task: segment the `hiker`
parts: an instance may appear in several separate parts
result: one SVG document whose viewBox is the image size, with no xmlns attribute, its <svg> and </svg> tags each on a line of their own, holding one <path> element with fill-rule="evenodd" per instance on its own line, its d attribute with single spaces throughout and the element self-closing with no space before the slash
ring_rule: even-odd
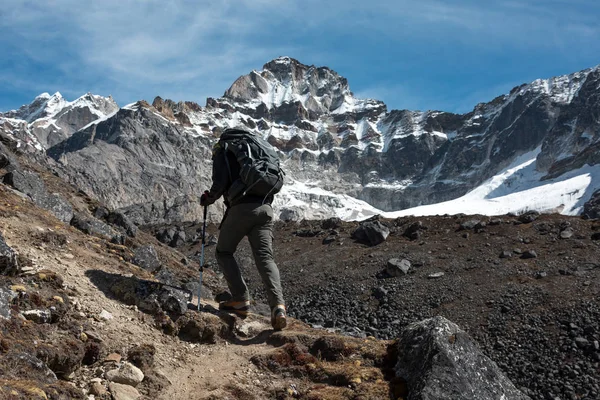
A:
<svg viewBox="0 0 600 400">
<path fill-rule="evenodd" d="M 264 140 L 247 131 L 238 129 L 227 129 L 222 134 L 220 139 L 213 147 L 212 158 L 213 164 L 211 189 L 203 193 L 200 199 L 201 206 L 208 206 L 223 196 L 227 208 L 220 226 L 220 232 L 216 249 L 216 258 L 228 285 L 232 298 L 219 303 L 219 309 L 234 313 L 243 318 L 247 316 L 250 304 L 248 289 L 234 255 L 238 245 L 244 237 L 248 237 L 256 265 L 266 290 L 271 313 L 271 324 L 276 331 L 286 327 L 286 310 L 281 287 L 279 271 L 274 261 L 272 245 L 273 239 L 273 210 L 271 205 L 275 193 L 279 191 L 283 182 L 282 172 L 269 185 L 264 182 L 241 182 L 240 173 L 243 168 L 246 180 L 257 174 L 248 173 L 250 163 L 272 165 L 261 159 L 269 155 L 275 164 L 274 169 L 279 169 L 279 159 L 274 149 Z M 259 154 L 247 155 L 248 151 Z M 261 178 L 266 175 L 261 173 Z"/>
</svg>

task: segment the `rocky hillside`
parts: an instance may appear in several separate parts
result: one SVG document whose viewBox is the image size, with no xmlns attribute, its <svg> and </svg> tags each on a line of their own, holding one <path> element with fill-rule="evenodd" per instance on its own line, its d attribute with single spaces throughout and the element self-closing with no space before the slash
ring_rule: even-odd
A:
<svg viewBox="0 0 600 400">
<path fill-rule="evenodd" d="M 260 295 L 256 295 L 251 315 L 244 321 L 217 311 L 214 300 L 225 296 L 223 278 L 209 266 L 204 273 L 200 311 L 196 294 L 198 287 L 197 258 L 192 255 L 198 248 L 196 227 L 188 226 L 189 236 L 178 234 L 180 250 L 160 243 L 151 232 L 138 229 L 123 213 L 108 208 L 74 188 L 23 154 L 16 154 L 0 143 L 0 326 L 0 398 L 13 399 L 308 399 L 468 399 L 529 398 L 507 378 L 508 365 L 501 369 L 464 330 L 440 314 L 411 324 L 403 319 L 401 333 L 392 340 L 384 339 L 375 328 L 371 334 L 342 335 L 292 318 L 286 331 L 273 333 Z M 281 266 L 293 316 L 315 313 L 317 304 L 300 304 L 289 285 L 298 286 L 298 250 L 322 234 L 315 227 L 288 222 L 278 226 L 277 233 L 286 245 L 278 247 L 277 263 Z M 366 247 L 345 237 L 350 225 L 339 227 L 330 221 L 338 230 L 330 244 L 350 254 L 366 252 Z M 328 273 L 341 269 L 348 278 L 361 272 L 363 265 L 343 266 L 339 263 L 329 265 Z M 317 308 L 325 313 L 340 302 L 322 298 L 329 306 Z M 369 308 L 372 304 L 366 292 L 360 303 Z M 319 292 L 307 293 L 305 300 L 312 303 Z M 304 288 L 310 291 L 314 281 L 306 278 Z M 365 317 L 385 319 L 367 310 Z M 247 268 L 247 248 L 240 253 Z M 340 315 L 348 315 L 349 309 L 339 308 Z M 373 249 L 373 261 L 382 257 Z M 577 390 L 589 390 L 586 386 L 572 386 Z M 60 199 L 48 205 L 43 199 Z M 215 232 L 215 226 L 209 226 L 209 236 Z M 259 289 L 249 274 L 254 291 Z M 320 245 L 320 251 L 331 249 L 326 245 Z M 594 338 L 594 330 L 583 336 Z"/>
<path fill-rule="evenodd" d="M 520 178 L 526 179 L 529 187 L 578 179 L 576 186 L 566 185 L 549 204 L 512 203 L 509 211 L 521 211 L 526 208 L 560 209 L 563 214 L 580 215 L 584 205 L 600 187 L 600 176 L 598 158 L 599 128 L 596 116 L 600 71 L 598 67 L 559 77 L 538 80 L 515 88 L 509 93 L 475 106 L 472 112 L 460 115 L 439 111 L 388 110 L 382 101 L 356 98 L 350 90 L 347 80 L 327 67 L 308 66 L 288 57 L 281 57 L 236 80 L 220 99 L 208 98 L 204 107 L 192 102 L 176 102 L 158 97 L 150 104 L 143 100 L 116 110 L 113 100 L 87 95 L 69 104 L 59 95 L 38 97 L 31 105 L 0 115 L 0 132 L 18 140 L 24 146 L 44 150 L 51 158 L 49 168 L 104 203 L 124 212 L 139 225 L 194 221 L 198 214 L 197 196 L 208 187 L 211 165 L 209 148 L 224 127 L 243 126 L 259 132 L 279 149 L 287 172 L 287 185 L 275 205 L 280 219 L 324 218 L 335 216 L 354 219 L 455 199 L 502 174 L 522 157 L 529 155 L 533 164 L 528 170 L 515 173 L 504 187 L 486 195 L 489 199 L 523 190 L 516 187 Z M 212 218 L 219 219 L 220 210 Z"/>
</svg>

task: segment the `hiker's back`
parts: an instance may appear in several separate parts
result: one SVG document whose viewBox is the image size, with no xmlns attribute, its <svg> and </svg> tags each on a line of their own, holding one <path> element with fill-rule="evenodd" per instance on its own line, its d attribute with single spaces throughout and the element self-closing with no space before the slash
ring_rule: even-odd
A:
<svg viewBox="0 0 600 400">
<path fill-rule="evenodd" d="M 229 170 L 232 183 L 227 193 L 227 199 L 231 205 L 238 202 L 247 196 L 263 198 L 263 202 L 268 198 L 279 192 L 283 185 L 285 172 L 281 169 L 279 157 L 275 149 L 261 137 L 249 132 L 239 129 L 227 129 L 222 134 L 219 141 L 225 152 L 225 157 Z M 237 161 L 239 168 L 239 177 L 231 176 L 232 168 L 228 160 L 227 152 L 231 153 Z"/>
</svg>

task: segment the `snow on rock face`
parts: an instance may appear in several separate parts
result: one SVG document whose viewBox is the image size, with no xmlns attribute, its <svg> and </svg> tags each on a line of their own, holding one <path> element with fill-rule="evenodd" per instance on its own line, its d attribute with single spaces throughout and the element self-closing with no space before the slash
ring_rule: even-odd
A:
<svg viewBox="0 0 600 400">
<path fill-rule="evenodd" d="M 370 100 L 360 101 L 354 98 L 346 79 L 326 67 L 307 66 L 292 58 L 286 57 L 280 57 L 264 65 L 262 71 L 254 71 L 237 79 L 234 83 L 225 93 L 224 98 L 235 104 L 240 103 L 247 103 L 246 106 L 255 108 L 263 105 L 267 110 L 277 109 L 287 103 L 298 103 L 304 108 L 311 119 L 315 119 L 324 114 L 332 112 L 340 114 L 368 108 L 380 106 L 381 102 Z"/>
<path fill-rule="evenodd" d="M 21 133 L 20 136 L 28 136 L 31 140 L 36 142 L 36 149 L 40 150 L 48 148 L 71 136 L 76 131 L 94 121 L 115 113 L 119 108 L 115 101 L 110 97 L 104 97 L 88 93 L 70 103 L 58 92 L 51 96 L 47 92 L 37 96 L 31 104 L 22 106 L 19 109 L 0 114 L 0 120 L 25 121 L 26 134 Z M 18 123 L 12 123 L 16 125 L 23 125 Z"/>
</svg>

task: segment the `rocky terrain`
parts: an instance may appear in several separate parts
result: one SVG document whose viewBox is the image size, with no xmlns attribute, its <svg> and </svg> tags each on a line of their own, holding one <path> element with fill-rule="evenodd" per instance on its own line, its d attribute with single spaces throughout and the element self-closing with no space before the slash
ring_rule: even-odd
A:
<svg viewBox="0 0 600 400">
<path fill-rule="evenodd" d="M 492 217 L 463 215 L 389 220 L 374 220 L 361 224 L 332 220 L 277 224 L 276 254 L 291 315 L 312 325 L 358 337 L 374 336 L 383 339 L 396 339 L 408 324 L 439 315 L 455 322 L 473 336 L 486 354 L 496 361 L 518 387 L 535 399 L 594 399 L 600 397 L 600 302 L 600 221 L 533 213 Z M 244 243 L 239 256 L 255 298 L 259 301 L 265 300 L 259 277 L 254 268 L 248 247 Z M 190 255 L 197 250 L 198 244 L 181 247 Z M 194 232 L 196 227 L 188 227 L 186 232 Z"/>
<path fill-rule="evenodd" d="M 0 399 L 173 399 L 423 399 L 427 398 L 528 399 L 525 388 L 517 388 L 507 377 L 512 368 L 503 365 L 504 371 L 486 355 L 464 329 L 439 314 L 411 325 L 406 318 L 400 323 L 404 329 L 384 331 L 387 319 L 371 308 L 376 304 L 367 290 L 359 300 L 350 296 L 343 282 L 371 278 L 362 264 L 348 266 L 347 259 L 331 259 L 342 250 L 347 256 L 371 254 L 373 267 L 382 256 L 384 246 L 395 246 L 396 232 L 374 248 L 359 241 L 385 239 L 377 231 L 383 227 L 372 221 L 376 231 L 355 232 L 359 223 L 324 222 L 280 223 L 277 228 L 277 260 L 282 270 L 292 319 L 284 332 L 272 331 L 260 289 L 250 268 L 247 249 L 241 249 L 240 256 L 254 291 L 253 312 L 244 321 L 217 311 L 215 301 L 226 296 L 223 278 L 207 264 L 203 279 L 201 307 L 198 311 L 198 272 L 197 268 L 198 230 L 196 226 L 136 227 L 123 214 L 107 208 L 23 155 L 14 154 L 2 144 L 0 201 Z M 307 280 L 305 266 L 295 261 L 316 249 L 314 241 L 319 241 L 318 254 L 327 254 L 318 270 L 343 279 L 323 290 L 318 274 Z M 365 333 L 363 322 L 348 320 L 358 303 L 371 328 Z M 345 323 L 335 317 L 328 330 L 313 323 L 334 314 L 346 317 Z M 215 242 L 215 225 L 208 226 L 209 244 Z M 575 380 L 569 382 L 575 392 L 588 389 Z M 210 244 L 206 251 L 210 262 L 212 255 Z M 593 340 L 595 331 L 584 335 Z M 390 308 L 390 317 L 400 310 Z M 335 327 L 342 327 L 346 336 Z"/>
<path fill-rule="evenodd" d="M 88 94 L 70 103 L 59 94 L 38 96 L 30 105 L 0 114 L 0 398 L 21 399 L 170 399 L 294 399 L 600 399 L 600 238 L 597 142 L 598 68 L 522 85 L 467 114 L 388 110 L 381 101 L 355 98 L 345 79 L 329 68 L 308 66 L 283 56 L 240 78 L 219 99 L 208 99 L 205 106 L 156 98 L 152 104 L 142 101 L 119 108 L 112 99 Z M 253 315 L 243 321 L 217 311 L 215 302 L 228 296 L 213 257 L 223 207 L 220 203 L 209 208 L 207 260 L 198 311 L 198 262 L 201 228 L 198 195 L 210 185 L 210 148 L 224 128 L 235 124 L 258 130 L 279 150 L 288 175 L 284 191 L 278 195 L 275 253 L 292 321 L 287 331 L 271 331 L 263 291 L 246 241 L 237 254 L 253 294 Z M 518 162 L 525 155 L 532 155 L 528 169 L 518 171 L 488 193 L 488 197 L 510 193 L 522 197 L 510 204 L 515 214 L 385 218 L 376 213 L 456 198 Z M 575 191 L 558 188 L 561 199 L 551 210 L 532 210 L 519 179 L 528 172 L 537 184 L 583 179 Z"/>
</svg>

